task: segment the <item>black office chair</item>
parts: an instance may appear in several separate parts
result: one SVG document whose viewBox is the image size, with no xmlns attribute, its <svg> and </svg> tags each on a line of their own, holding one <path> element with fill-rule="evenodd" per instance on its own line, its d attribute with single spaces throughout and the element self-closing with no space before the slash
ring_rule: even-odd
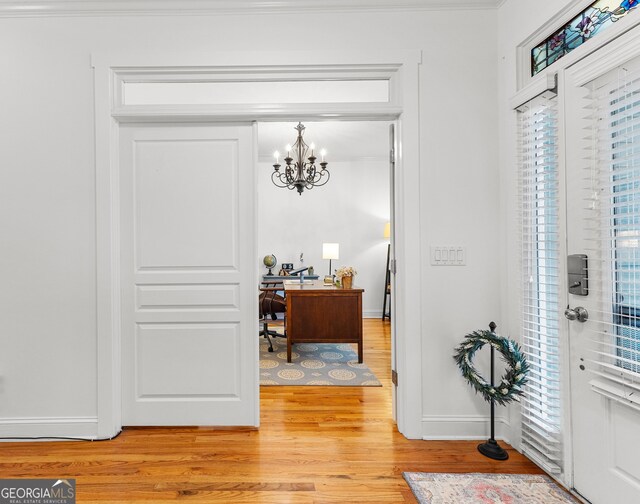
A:
<svg viewBox="0 0 640 504">
<path fill-rule="evenodd" d="M 268 328 L 269 317 L 276 321 L 278 313 L 285 313 L 286 309 L 286 302 L 284 297 L 278 293 L 283 290 L 282 285 L 278 286 L 274 283 L 267 283 L 268 286 L 259 288 L 259 314 L 262 324 L 262 328 L 259 332 L 259 336 L 265 337 L 269 343 L 268 351 L 273 353 L 273 346 L 271 337 L 281 337 L 286 338 L 286 334 L 281 334 Z"/>
</svg>

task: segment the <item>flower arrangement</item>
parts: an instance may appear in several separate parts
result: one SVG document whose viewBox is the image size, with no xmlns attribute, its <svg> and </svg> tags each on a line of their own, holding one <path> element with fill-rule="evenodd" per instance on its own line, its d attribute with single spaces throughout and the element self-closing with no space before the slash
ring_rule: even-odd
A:
<svg viewBox="0 0 640 504">
<path fill-rule="evenodd" d="M 345 267 L 341 267 L 336 270 L 336 276 L 339 278 L 347 277 L 351 277 L 356 276 L 357 272 L 354 267 L 348 266 L 343 266 Z"/>
</svg>

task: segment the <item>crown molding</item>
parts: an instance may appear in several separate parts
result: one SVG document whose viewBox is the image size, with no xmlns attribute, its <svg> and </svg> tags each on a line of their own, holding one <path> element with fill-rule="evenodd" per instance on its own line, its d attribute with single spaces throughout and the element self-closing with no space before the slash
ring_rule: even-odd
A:
<svg viewBox="0 0 640 504">
<path fill-rule="evenodd" d="M 38 0 L 0 0 L 0 17 L 92 16 L 135 15 L 183 15 L 241 13 L 283 13 L 353 11 L 390 11 L 423 10 L 443 11 L 448 10 L 495 10 L 505 0 L 468 0 L 457 2 L 442 0 Z"/>
</svg>

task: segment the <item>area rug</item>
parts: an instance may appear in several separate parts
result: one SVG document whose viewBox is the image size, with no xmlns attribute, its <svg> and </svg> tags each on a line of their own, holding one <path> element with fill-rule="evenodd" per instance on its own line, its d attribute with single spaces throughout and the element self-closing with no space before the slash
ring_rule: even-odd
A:
<svg viewBox="0 0 640 504">
<path fill-rule="evenodd" d="M 548 504 L 565 503 L 574 504 L 578 502 L 565 491 L 557 485 L 547 476 L 542 475 L 473 473 L 465 474 L 443 473 L 417 473 L 405 472 L 403 475 L 420 504 Z"/>
<path fill-rule="evenodd" d="M 287 362 L 286 339 L 272 339 L 274 349 L 272 353 L 268 352 L 268 344 L 266 340 L 260 340 L 260 385 L 304 385 L 327 386 L 381 386 L 381 384 L 365 363 L 358 363 L 357 353 L 350 344 L 319 344 L 301 343 L 293 345 L 291 363 Z"/>
</svg>

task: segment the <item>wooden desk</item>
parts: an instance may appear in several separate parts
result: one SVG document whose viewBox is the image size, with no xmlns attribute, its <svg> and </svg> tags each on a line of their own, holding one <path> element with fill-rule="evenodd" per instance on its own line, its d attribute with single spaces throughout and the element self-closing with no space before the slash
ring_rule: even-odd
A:
<svg viewBox="0 0 640 504">
<path fill-rule="evenodd" d="M 287 311 L 286 321 L 287 341 L 287 361 L 291 363 L 291 351 L 293 343 L 358 343 L 358 362 L 363 363 L 362 301 L 362 294 L 365 290 L 358 288 L 344 289 L 333 286 L 324 286 L 322 281 L 314 281 L 307 284 L 285 282 L 284 287 L 286 295 Z"/>
</svg>

